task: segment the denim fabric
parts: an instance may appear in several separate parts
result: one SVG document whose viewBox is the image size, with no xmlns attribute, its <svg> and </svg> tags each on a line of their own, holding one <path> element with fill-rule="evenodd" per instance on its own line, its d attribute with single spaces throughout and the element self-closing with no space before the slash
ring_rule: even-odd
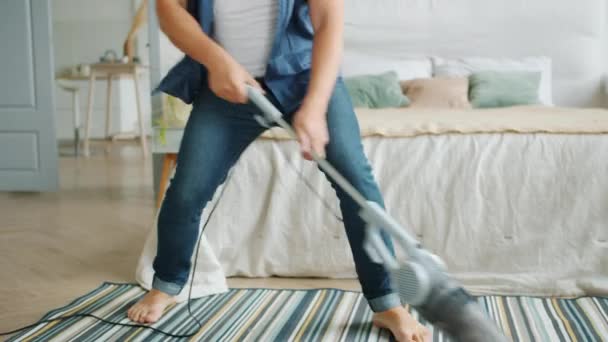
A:
<svg viewBox="0 0 608 342">
<path fill-rule="evenodd" d="M 186 283 L 191 267 L 191 259 L 197 239 L 202 210 L 212 197 L 220 184 L 224 182 L 229 170 L 249 144 L 266 129 L 255 120 L 254 115 L 262 114 L 251 104 L 233 104 L 216 97 L 210 90 L 199 94 L 195 102 L 184 133 L 178 156 L 176 172 L 167 190 L 158 218 L 158 250 L 154 262 L 155 278 L 152 287 L 172 295 L 177 295 Z M 328 107 L 327 119 L 330 141 L 326 148 L 326 158 L 365 198 L 383 205 L 383 200 L 373 176 L 370 165 L 363 151 L 358 123 L 349 96 L 343 83 L 338 80 Z M 363 293 L 374 311 L 383 311 L 401 304 L 398 296 L 391 287 L 389 275 L 383 266 L 372 262 L 363 248 L 365 223 L 358 215 L 360 206 L 332 182 L 339 200 L 345 228 Z M 273 95 L 268 97 L 279 109 L 283 109 Z M 294 113 L 290 112 L 285 118 L 291 123 Z M 385 235 L 384 239 L 392 250 L 390 238 Z"/>
<path fill-rule="evenodd" d="M 275 99 L 288 112 L 294 111 L 299 105 L 305 94 L 310 75 L 313 35 L 313 29 L 309 13 L 309 8 L 306 0 L 280 0 L 277 19 L 277 28 L 270 55 L 264 80 Z M 173 67 L 154 91 L 161 91 L 181 99 L 187 103 L 191 103 L 202 93 L 208 90 L 207 77 L 207 71 L 205 67 L 187 55 Z M 214 0 L 189 0 L 188 11 L 199 23 L 203 31 L 213 38 L 213 7 Z"/>
</svg>

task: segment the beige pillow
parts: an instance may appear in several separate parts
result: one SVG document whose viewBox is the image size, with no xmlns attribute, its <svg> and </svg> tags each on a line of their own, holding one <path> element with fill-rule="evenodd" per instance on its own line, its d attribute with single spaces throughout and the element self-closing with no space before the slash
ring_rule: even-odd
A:
<svg viewBox="0 0 608 342">
<path fill-rule="evenodd" d="M 408 107 L 421 108 L 444 108 L 467 109 L 472 108 L 471 104 L 468 99 L 468 92 L 469 84 L 468 77 L 436 77 L 438 78 L 417 79 L 401 82 L 402 91 L 410 99 L 411 103 Z"/>
</svg>

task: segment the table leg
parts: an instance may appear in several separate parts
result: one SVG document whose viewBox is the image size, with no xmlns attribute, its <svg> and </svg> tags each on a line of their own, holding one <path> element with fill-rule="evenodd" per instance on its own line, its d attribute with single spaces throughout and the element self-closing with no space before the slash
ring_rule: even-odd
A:
<svg viewBox="0 0 608 342">
<path fill-rule="evenodd" d="M 110 132 L 112 125 L 112 82 L 113 84 L 112 78 L 112 74 L 108 74 L 107 82 L 106 105 L 106 118 L 105 135 L 105 139 L 109 141 L 106 142 L 106 153 L 109 153 L 112 141 L 111 137 Z"/>
<path fill-rule="evenodd" d="M 135 90 L 136 105 L 137 109 L 140 134 L 141 145 L 144 156 L 146 159 L 148 156 L 147 139 L 144 127 L 143 115 L 141 106 L 140 97 L 140 90 L 137 72 L 136 69 L 133 73 L 133 75 Z"/>
<path fill-rule="evenodd" d="M 93 110 L 94 98 L 94 91 L 96 80 L 96 73 L 92 69 L 89 80 L 88 99 L 87 111 L 85 127 L 83 152 L 86 157 L 90 156 L 90 151 L 89 142 L 91 119 Z"/>
<path fill-rule="evenodd" d="M 80 135 L 80 110 L 79 89 L 77 89 L 72 92 L 73 108 L 73 112 L 74 118 L 73 116 L 74 132 L 74 150 L 76 159 L 79 155 Z"/>
</svg>

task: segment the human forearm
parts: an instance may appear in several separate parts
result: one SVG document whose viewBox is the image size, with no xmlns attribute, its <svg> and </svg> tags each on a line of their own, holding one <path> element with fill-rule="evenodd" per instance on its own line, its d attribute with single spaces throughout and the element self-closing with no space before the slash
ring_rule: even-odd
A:
<svg viewBox="0 0 608 342">
<path fill-rule="evenodd" d="M 313 46 L 311 76 L 306 97 L 304 101 L 303 105 L 318 108 L 323 108 L 322 114 L 324 114 L 333 90 L 338 73 L 341 61 L 343 48 L 343 0 L 315 0 L 310 2 L 310 7 L 311 17 L 315 31 Z"/>
<path fill-rule="evenodd" d="M 209 88 L 218 96 L 230 102 L 241 103 L 247 102 L 246 83 L 262 90 L 260 86 L 251 75 L 222 48 L 205 34 L 200 25 L 177 0 L 157 0 L 157 11 L 161 28 L 173 43 L 177 47 L 186 54 L 206 67 L 209 73 L 208 78 Z"/>
<path fill-rule="evenodd" d="M 329 140 L 329 134 L 325 117 L 329 101 L 334 88 L 341 60 L 343 45 L 343 20 L 344 0 L 309 0 L 310 17 L 314 30 L 311 73 L 310 80 L 306 95 L 293 120 L 293 125 L 297 135 L 303 157 L 311 161 L 315 154 L 321 158 L 325 158 L 325 147 Z"/>
<path fill-rule="evenodd" d="M 209 68 L 217 61 L 230 56 L 217 44 L 204 33 L 199 24 L 180 4 L 177 0 L 157 0 L 156 7 L 160 26 L 162 30 L 176 47 L 195 60 Z"/>
</svg>

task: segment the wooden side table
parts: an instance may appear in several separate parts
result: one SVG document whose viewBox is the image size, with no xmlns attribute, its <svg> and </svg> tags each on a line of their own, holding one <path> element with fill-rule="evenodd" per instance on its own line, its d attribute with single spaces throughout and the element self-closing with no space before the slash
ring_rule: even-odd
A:
<svg viewBox="0 0 608 342">
<path fill-rule="evenodd" d="M 147 158 L 148 154 L 148 148 L 144 126 L 139 83 L 138 74 L 146 68 L 142 65 L 133 63 L 99 63 L 90 65 L 90 71 L 88 97 L 88 102 L 84 134 L 83 152 L 85 156 L 90 156 L 89 139 L 91 118 L 93 110 L 95 81 L 100 77 L 107 77 L 106 112 L 106 117 L 105 134 L 106 138 L 110 138 L 111 143 L 118 137 L 110 135 L 111 119 L 112 95 L 112 82 L 114 77 L 122 75 L 129 75 L 133 77 L 135 89 L 135 97 L 140 135 L 140 142 L 144 157 Z"/>
</svg>

